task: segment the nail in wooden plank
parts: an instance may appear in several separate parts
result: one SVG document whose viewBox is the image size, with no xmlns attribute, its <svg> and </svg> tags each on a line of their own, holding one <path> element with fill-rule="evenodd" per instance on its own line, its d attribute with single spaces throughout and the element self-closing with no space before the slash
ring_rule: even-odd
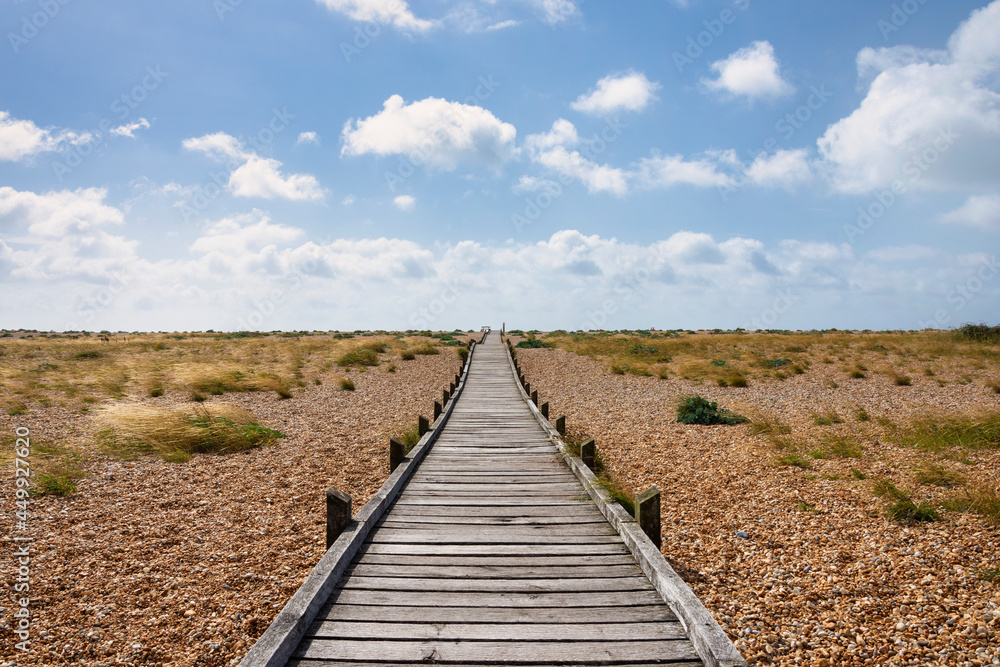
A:
<svg viewBox="0 0 1000 667">
<path fill-rule="evenodd" d="M 594 438 L 590 438 L 580 445 L 580 458 L 589 469 L 593 470 L 595 466 L 595 458 L 596 448 Z"/>
<path fill-rule="evenodd" d="M 350 521 L 352 516 L 351 507 L 351 497 L 339 491 L 334 486 L 326 491 L 327 519 L 326 546 L 328 550 L 344 530 Z"/>
<path fill-rule="evenodd" d="M 635 505 L 636 517 L 639 526 L 655 546 L 659 547 L 661 543 L 660 491 L 654 486 L 637 496 Z"/>
<path fill-rule="evenodd" d="M 390 438 L 389 459 L 390 457 L 390 472 L 394 471 L 405 458 L 405 444 L 395 438 Z"/>
</svg>

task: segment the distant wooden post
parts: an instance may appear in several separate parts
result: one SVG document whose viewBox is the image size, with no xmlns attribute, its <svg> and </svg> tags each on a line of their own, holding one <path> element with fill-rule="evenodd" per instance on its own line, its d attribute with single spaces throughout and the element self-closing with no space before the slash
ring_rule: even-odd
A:
<svg viewBox="0 0 1000 667">
<path fill-rule="evenodd" d="M 540 407 L 540 411 L 543 417 L 548 418 L 549 414 L 549 402 L 543 402 Z"/>
<path fill-rule="evenodd" d="M 405 444 L 395 438 L 390 438 L 389 455 L 390 473 L 395 470 L 405 457 Z"/>
<path fill-rule="evenodd" d="M 640 527 L 658 549 L 661 543 L 660 493 L 654 485 L 642 493 L 637 497 L 635 503 L 636 519 Z"/>
<path fill-rule="evenodd" d="M 456 374 L 455 377 L 454 381 L 454 385 L 457 386 L 460 382 L 460 374 Z"/>
<path fill-rule="evenodd" d="M 566 418 L 565 415 L 557 417 L 555 426 L 560 435 L 565 435 L 566 430 L 565 425 Z"/>
<path fill-rule="evenodd" d="M 593 470 L 595 466 L 595 452 L 596 448 L 594 438 L 590 438 L 580 445 L 580 457 L 584 463 L 589 469 Z"/>
<path fill-rule="evenodd" d="M 456 383 L 452 382 L 450 385 L 449 390 L 449 394 L 454 394 Z"/>
<path fill-rule="evenodd" d="M 525 381 L 524 384 L 524 388 L 526 393 L 530 395 L 531 391 L 531 387 L 530 383 Z"/>
<path fill-rule="evenodd" d="M 327 550 L 331 547 L 349 523 L 352 515 L 351 508 L 352 501 L 350 496 L 344 494 L 332 486 L 326 493 L 327 519 L 326 544 Z"/>
<path fill-rule="evenodd" d="M 420 438 L 427 433 L 430 429 L 428 419 L 422 415 L 418 417 L 418 434 Z"/>
<path fill-rule="evenodd" d="M 450 398 L 450 393 L 448 389 L 444 389 L 442 394 L 443 398 L 443 404 L 446 404 Z"/>
<path fill-rule="evenodd" d="M 538 394 L 537 390 L 531 392 L 531 399 L 533 403 L 537 406 L 538 404 Z"/>
<path fill-rule="evenodd" d="M 441 402 L 435 401 L 433 411 L 433 420 L 437 420 L 441 414 L 443 410 Z M 448 393 L 445 393 L 446 398 Z"/>
</svg>

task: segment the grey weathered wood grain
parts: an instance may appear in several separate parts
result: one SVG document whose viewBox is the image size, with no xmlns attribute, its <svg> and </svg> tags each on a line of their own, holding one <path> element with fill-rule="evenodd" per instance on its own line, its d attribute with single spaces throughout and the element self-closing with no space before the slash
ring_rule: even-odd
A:
<svg viewBox="0 0 1000 667">
<path fill-rule="evenodd" d="M 538 624 L 456 623 L 448 624 L 424 623 L 416 621 L 395 625 L 392 629 L 392 636 L 418 640 L 434 639 L 456 641 L 636 641 L 669 641 L 686 638 L 682 627 L 678 622 L 615 623 L 592 625 L 561 623 Z M 383 623 L 360 621 L 318 621 L 309 629 L 307 636 L 320 639 L 385 639 L 387 629 Z"/>
<path fill-rule="evenodd" d="M 479 641 L 475 642 L 415 640 L 411 641 L 344 640 L 306 639 L 295 656 L 332 660 L 368 660 L 430 662 L 445 662 L 464 661 L 484 663 L 547 663 L 585 660 L 596 664 L 647 659 L 654 655 L 662 660 L 690 660 L 698 657 L 689 641 L 635 641 L 605 642 Z"/>
</svg>

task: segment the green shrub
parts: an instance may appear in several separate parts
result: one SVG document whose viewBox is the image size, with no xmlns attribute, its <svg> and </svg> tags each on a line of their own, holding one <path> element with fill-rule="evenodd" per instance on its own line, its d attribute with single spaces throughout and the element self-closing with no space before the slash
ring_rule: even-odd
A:
<svg viewBox="0 0 1000 667">
<path fill-rule="evenodd" d="M 734 425 L 749 422 L 747 418 L 720 408 L 716 402 L 711 402 L 697 395 L 693 395 L 682 399 L 677 410 L 677 422 L 685 424 L 716 425 Z"/>
<path fill-rule="evenodd" d="M 548 348 L 552 346 L 542 341 L 535 338 L 529 338 L 529 339 L 521 341 L 514 347 L 519 348 Z"/>
<path fill-rule="evenodd" d="M 339 383 L 340 389 L 344 391 L 354 391 L 356 387 L 354 382 L 349 378 L 342 378 Z"/>
<path fill-rule="evenodd" d="M 980 343 L 991 343 L 995 344 L 1000 343 L 1000 326 L 996 326 L 990 327 L 984 323 L 976 324 L 967 323 L 958 329 L 954 334 L 959 340 Z"/>
</svg>

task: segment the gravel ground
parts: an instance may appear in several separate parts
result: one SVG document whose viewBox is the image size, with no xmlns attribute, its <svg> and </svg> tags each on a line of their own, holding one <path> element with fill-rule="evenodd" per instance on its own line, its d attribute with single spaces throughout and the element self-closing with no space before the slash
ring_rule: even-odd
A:
<svg viewBox="0 0 1000 667">
<path fill-rule="evenodd" d="M 929 455 L 884 443 L 877 426 L 848 418 L 858 406 L 901 423 L 932 410 L 1000 406 L 1000 396 L 977 384 L 940 386 L 918 377 L 910 387 L 896 387 L 885 378 L 846 381 L 841 370 L 836 390 L 827 385 L 835 370 L 821 367 L 783 381 L 751 382 L 750 388 L 718 388 L 676 378 L 663 379 L 612 374 L 596 361 L 560 350 L 522 350 L 517 354 L 527 378 L 551 405 L 552 415 L 566 414 L 570 434 L 594 437 L 609 469 L 636 492 L 655 484 L 662 492 L 663 552 L 729 634 L 751 664 L 808 665 L 1000 665 L 1000 587 L 981 578 L 981 572 L 999 567 L 1000 530 L 974 515 L 945 512 L 943 521 L 907 526 L 888 522 L 881 514 L 882 502 L 871 494 L 871 481 L 852 478 L 852 466 L 871 476 L 888 476 L 904 488 L 914 488 L 910 469 Z M 862 458 L 817 460 L 810 470 L 775 465 L 776 450 L 764 437 L 748 435 L 748 426 L 690 426 L 676 423 L 676 399 L 695 392 L 747 416 L 771 414 L 790 424 L 794 438 L 809 439 L 828 431 L 856 436 L 865 447 Z M 973 466 L 944 460 L 972 482 L 1000 486 L 1000 451 L 971 452 Z M 851 423 L 816 427 L 811 414 L 836 408 Z M 920 488 L 921 498 L 946 491 Z"/>
<path fill-rule="evenodd" d="M 13 463 L 0 483 L 3 536 L 0 545 L 0 579 L 12 583 L 16 577 L 12 535 L 32 537 L 30 572 L 31 652 L 25 655 L 14 647 L 12 594 L 0 599 L 0 665 L 36 666 L 61 664 L 232 665 L 238 663 L 322 556 L 325 544 L 325 490 L 333 485 L 352 496 L 355 512 L 374 494 L 388 476 L 387 438 L 399 426 L 414 426 L 418 414 L 430 415 L 433 402 L 461 366 L 454 352 L 397 362 L 399 371 L 388 374 L 386 364 L 363 373 L 351 372 L 357 391 L 341 391 L 331 384 L 304 387 L 289 400 L 279 400 L 273 392 L 230 394 L 218 398 L 251 410 L 263 424 L 288 435 L 275 446 L 228 456 L 196 455 L 187 463 L 170 465 L 148 456 L 128 463 L 94 455 L 77 494 L 63 498 L 48 496 L 32 502 L 27 530 L 15 532 Z M 11 437 L 17 427 L 28 427 L 35 442 L 58 441 L 86 449 L 91 427 L 88 417 L 56 407 L 39 408 L 19 417 L 0 416 L 0 434 Z M 162 405 L 185 399 L 168 393 L 164 398 L 141 400 Z"/>
</svg>

